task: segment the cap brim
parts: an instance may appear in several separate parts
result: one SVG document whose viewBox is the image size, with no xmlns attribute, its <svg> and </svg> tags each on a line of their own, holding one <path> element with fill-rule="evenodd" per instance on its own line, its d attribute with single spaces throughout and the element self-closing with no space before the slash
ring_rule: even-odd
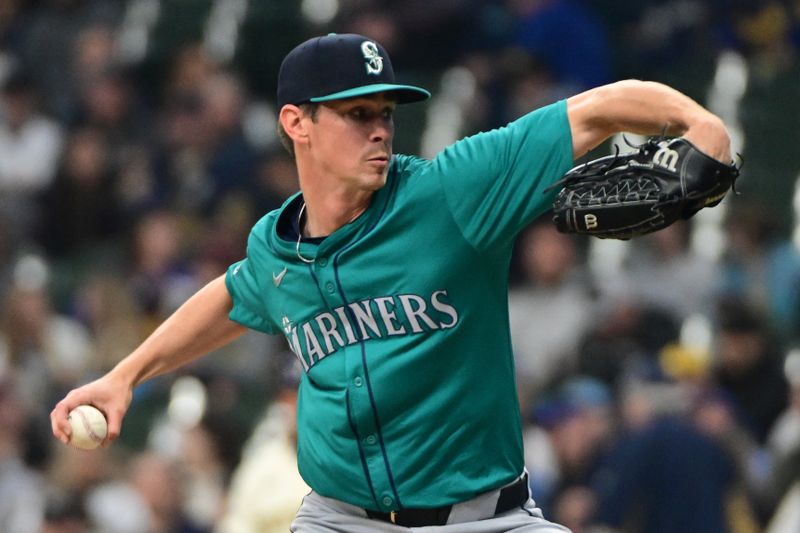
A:
<svg viewBox="0 0 800 533">
<path fill-rule="evenodd" d="M 431 95 L 427 90 L 417 87 L 408 85 L 386 84 L 373 84 L 354 88 L 318 97 L 311 98 L 310 102 L 322 102 L 356 97 L 383 92 L 390 92 L 397 96 L 397 103 L 401 104 L 410 103 L 421 101 L 428 99 Z"/>
</svg>

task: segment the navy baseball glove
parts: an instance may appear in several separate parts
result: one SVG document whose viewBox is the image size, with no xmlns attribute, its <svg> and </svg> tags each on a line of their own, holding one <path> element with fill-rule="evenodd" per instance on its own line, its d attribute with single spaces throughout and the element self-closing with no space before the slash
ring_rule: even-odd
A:
<svg viewBox="0 0 800 533">
<path fill-rule="evenodd" d="M 668 141 L 662 137 L 648 140 L 630 154 L 605 156 L 574 168 L 552 187 L 562 187 L 553 204 L 553 220 L 558 230 L 565 233 L 586 234 L 602 238 L 627 239 L 662 229 L 679 219 L 687 219 L 703 208 L 717 205 L 734 185 L 740 170 L 734 163 L 726 165 L 705 154 L 684 138 L 675 138 Z"/>
</svg>

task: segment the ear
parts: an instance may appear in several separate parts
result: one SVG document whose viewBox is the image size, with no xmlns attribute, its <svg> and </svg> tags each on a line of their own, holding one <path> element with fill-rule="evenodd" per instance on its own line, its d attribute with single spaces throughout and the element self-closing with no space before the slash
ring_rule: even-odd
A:
<svg viewBox="0 0 800 533">
<path fill-rule="evenodd" d="M 281 108 L 279 115 L 280 122 L 284 130 L 291 140 L 296 144 L 303 144 L 308 142 L 308 133 L 305 121 L 301 120 L 306 116 L 301 108 L 295 105 L 287 104 Z"/>
</svg>

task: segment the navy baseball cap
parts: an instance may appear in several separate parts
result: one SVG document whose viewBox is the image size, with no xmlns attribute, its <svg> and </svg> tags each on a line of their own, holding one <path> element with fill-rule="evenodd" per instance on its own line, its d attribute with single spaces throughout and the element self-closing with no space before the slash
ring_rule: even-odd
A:
<svg viewBox="0 0 800 533">
<path fill-rule="evenodd" d="M 389 55 L 378 42 L 356 34 L 331 34 L 324 36 L 312 38 L 297 46 L 284 58 L 279 71 L 277 97 L 278 109 L 287 104 L 298 104 L 348 98 L 382 92 L 392 92 L 400 104 L 421 101 L 430 97 L 430 93 L 419 87 L 397 84 Z"/>
</svg>

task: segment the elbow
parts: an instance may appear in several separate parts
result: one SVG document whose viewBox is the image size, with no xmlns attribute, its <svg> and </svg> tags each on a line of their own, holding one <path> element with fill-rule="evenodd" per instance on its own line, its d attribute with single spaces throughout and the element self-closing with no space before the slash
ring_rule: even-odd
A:
<svg viewBox="0 0 800 533">
<path fill-rule="evenodd" d="M 608 112 L 610 103 L 625 93 L 622 85 L 626 82 L 616 82 L 611 84 L 600 86 L 580 94 L 573 98 L 568 104 L 574 117 L 573 125 L 576 130 L 590 132 L 593 138 L 605 138 L 616 133 L 618 125 L 613 114 Z"/>
</svg>

